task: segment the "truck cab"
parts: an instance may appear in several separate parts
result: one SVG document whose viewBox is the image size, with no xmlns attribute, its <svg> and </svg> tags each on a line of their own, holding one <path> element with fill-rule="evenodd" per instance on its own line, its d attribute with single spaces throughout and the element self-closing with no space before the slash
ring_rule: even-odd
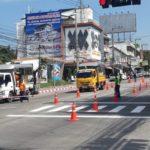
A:
<svg viewBox="0 0 150 150">
<path fill-rule="evenodd" d="M 0 101 L 6 101 L 11 102 L 15 99 L 20 97 L 17 96 L 20 96 L 20 92 L 19 87 L 17 83 L 16 76 L 16 72 L 17 72 L 19 68 L 23 69 L 31 67 L 30 65 L 23 65 L 7 64 L 2 64 L 4 65 L 0 65 Z M 26 90 L 28 91 L 28 87 Z"/>
<path fill-rule="evenodd" d="M 90 90 L 91 89 L 103 89 L 103 85 L 104 86 L 106 82 L 106 78 L 103 73 L 98 72 L 98 70 L 94 69 L 81 69 L 77 72 L 76 76 L 76 80 L 77 88 L 81 91 L 86 89 Z"/>
</svg>

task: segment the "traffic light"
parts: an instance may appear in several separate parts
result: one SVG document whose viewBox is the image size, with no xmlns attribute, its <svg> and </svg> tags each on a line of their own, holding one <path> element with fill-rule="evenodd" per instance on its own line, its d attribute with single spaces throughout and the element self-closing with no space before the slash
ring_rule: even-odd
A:
<svg viewBox="0 0 150 150">
<path fill-rule="evenodd" d="M 112 3 L 112 7 L 117 7 L 122 6 L 131 5 L 131 0 L 112 0 L 111 5 Z M 135 0 L 135 1 L 136 1 L 137 0 Z"/>
<path fill-rule="evenodd" d="M 99 4 L 103 7 L 101 8 L 108 8 L 110 4 L 111 5 L 113 6 L 111 7 L 117 7 L 129 5 L 140 5 L 141 4 L 141 0 L 99 0 Z"/>
<path fill-rule="evenodd" d="M 110 3 L 110 0 L 99 0 L 100 5 L 104 8 L 108 8 Z"/>
<path fill-rule="evenodd" d="M 132 5 L 140 5 L 141 4 L 141 0 L 132 0 Z"/>
</svg>

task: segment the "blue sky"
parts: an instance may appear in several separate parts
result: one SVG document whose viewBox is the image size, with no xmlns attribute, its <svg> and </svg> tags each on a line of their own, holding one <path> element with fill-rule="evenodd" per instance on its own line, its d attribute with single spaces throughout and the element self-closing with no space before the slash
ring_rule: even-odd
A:
<svg viewBox="0 0 150 150">
<path fill-rule="evenodd" d="M 2 33 L 2 29 L 4 31 L 5 29 L 11 31 L 8 33 L 12 32 L 12 37 L 13 36 L 15 36 L 14 32 L 15 34 L 16 22 L 19 21 L 21 17 L 22 18 L 27 11 L 28 6 L 32 7 L 33 12 L 45 11 L 56 10 L 66 8 L 71 8 L 79 6 L 79 0 L 0 0 L 0 33 Z M 102 9 L 99 5 L 99 0 L 83 0 L 83 2 L 85 6 L 89 6 L 94 9 L 94 14 L 96 19 L 98 19 L 98 16 L 101 15 L 112 13 L 112 14 L 124 12 L 125 13 L 129 11 L 130 12 L 136 13 L 137 21 L 137 31 L 136 33 L 132 33 L 132 37 L 133 39 L 138 38 L 142 39 L 139 41 L 137 41 L 141 44 L 149 44 L 144 48 L 149 48 L 150 50 L 150 24 L 149 15 L 150 9 L 149 11 L 150 5 L 150 0 L 141 0 L 141 5 L 136 5 L 120 7 L 113 8 L 111 7 L 106 9 Z"/>
</svg>

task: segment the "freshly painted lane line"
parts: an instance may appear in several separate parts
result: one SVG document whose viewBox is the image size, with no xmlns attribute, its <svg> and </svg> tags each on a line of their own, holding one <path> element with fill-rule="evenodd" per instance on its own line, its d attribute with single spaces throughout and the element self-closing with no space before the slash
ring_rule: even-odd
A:
<svg viewBox="0 0 150 150">
<path fill-rule="evenodd" d="M 62 106 L 57 108 L 52 109 L 46 112 L 55 112 L 68 108 L 72 106 L 69 105 L 64 105 L 66 106 Z"/>
<path fill-rule="evenodd" d="M 146 106 L 137 106 L 133 111 L 132 109 L 131 113 L 139 113 L 144 110 Z"/>
<path fill-rule="evenodd" d="M 116 113 L 120 111 L 126 107 L 127 106 L 117 106 L 117 107 L 109 111 L 110 112 Z"/>
<path fill-rule="evenodd" d="M 32 112 L 39 112 L 44 110 L 47 109 L 54 107 L 54 105 L 49 105 L 51 106 L 45 106 L 29 111 Z"/>
</svg>

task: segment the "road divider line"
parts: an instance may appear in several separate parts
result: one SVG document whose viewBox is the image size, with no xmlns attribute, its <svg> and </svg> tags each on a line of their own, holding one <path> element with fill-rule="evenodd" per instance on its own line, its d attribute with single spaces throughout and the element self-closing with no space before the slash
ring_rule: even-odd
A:
<svg viewBox="0 0 150 150">
<path fill-rule="evenodd" d="M 94 118 L 92 119 L 97 119 L 101 118 L 102 119 L 150 119 L 150 116 L 129 116 L 113 115 L 78 115 L 78 118 L 85 118 L 90 119 Z M 70 115 L 25 115 L 21 114 L 23 115 L 8 115 L 5 117 L 20 118 L 70 118 Z"/>
</svg>

